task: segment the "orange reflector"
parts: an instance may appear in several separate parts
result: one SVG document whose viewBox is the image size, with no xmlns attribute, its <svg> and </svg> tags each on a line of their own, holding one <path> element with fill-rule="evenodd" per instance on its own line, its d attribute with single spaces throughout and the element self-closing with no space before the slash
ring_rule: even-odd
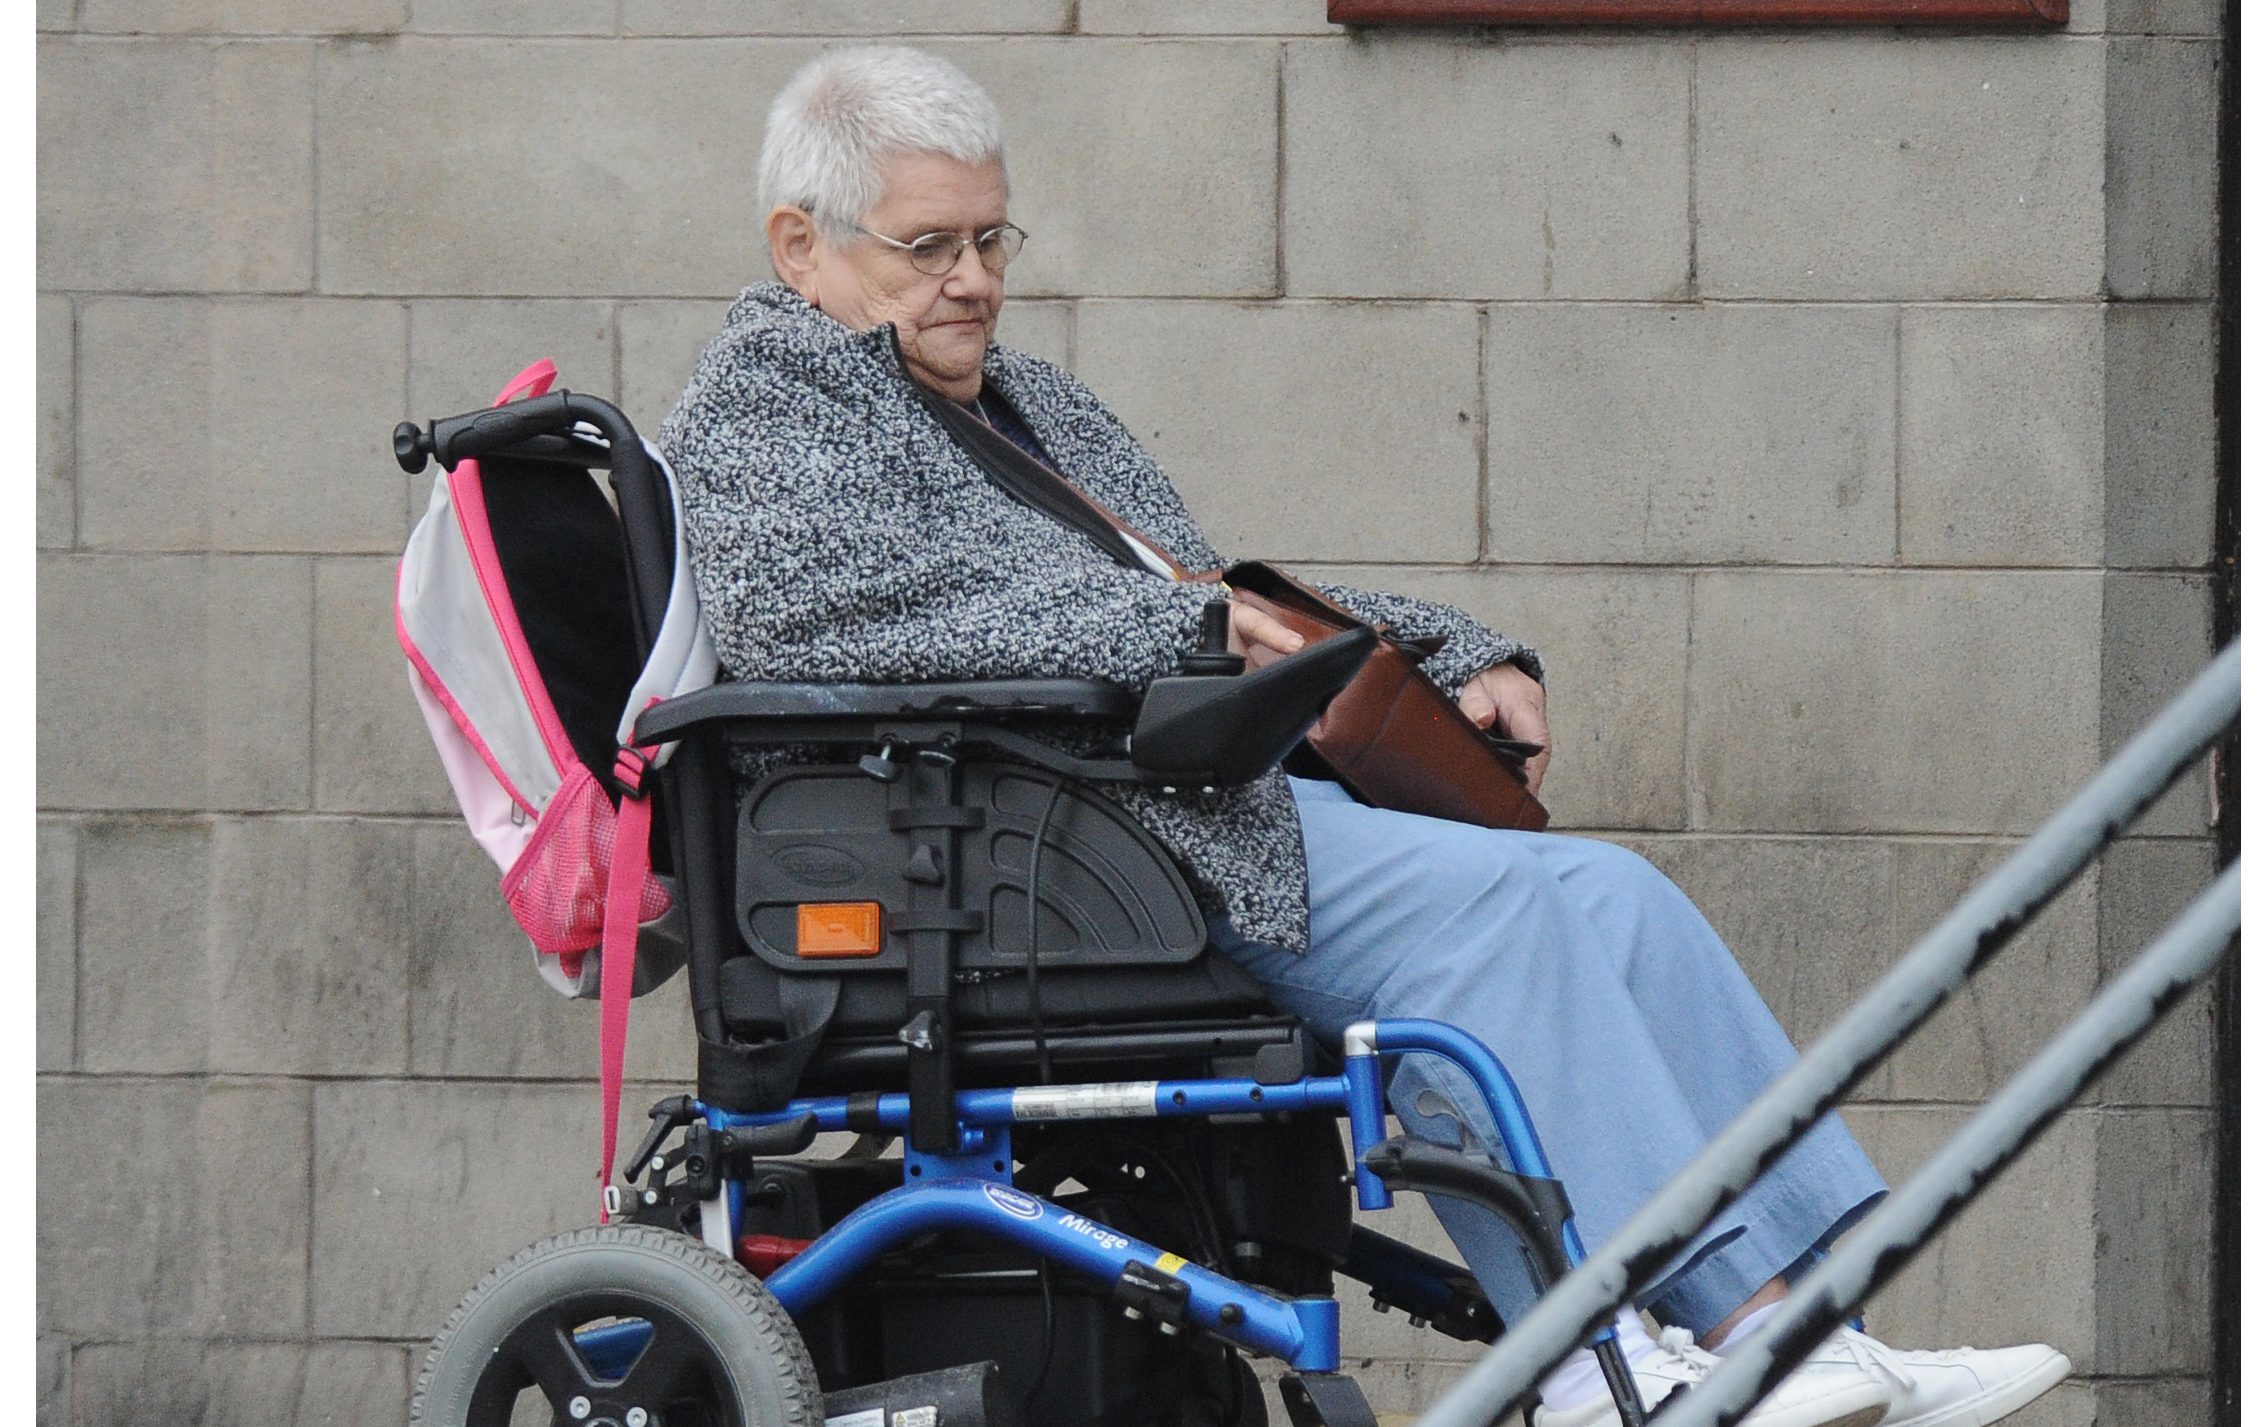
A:
<svg viewBox="0 0 2260 1427">
<path fill-rule="evenodd" d="M 876 902 L 798 904 L 796 956 L 812 959 L 871 956 L 881 950 L 881 908 Z"/>
</svg>

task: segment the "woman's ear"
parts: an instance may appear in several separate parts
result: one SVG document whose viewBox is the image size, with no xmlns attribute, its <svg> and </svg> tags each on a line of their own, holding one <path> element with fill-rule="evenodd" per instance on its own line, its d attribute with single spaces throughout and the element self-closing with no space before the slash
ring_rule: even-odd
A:
<svg viewBox="0 0 2260 1427">
<path fill-rule="evenodd" d="M 813 220 L 803 209 L 790 205 L 779 205 L 769 215 L 766 226 L 773 268 L 780 280 L 792 287 L 812 305 L 820 307 L 815 246 L 816 232 Z"/>
</svg>

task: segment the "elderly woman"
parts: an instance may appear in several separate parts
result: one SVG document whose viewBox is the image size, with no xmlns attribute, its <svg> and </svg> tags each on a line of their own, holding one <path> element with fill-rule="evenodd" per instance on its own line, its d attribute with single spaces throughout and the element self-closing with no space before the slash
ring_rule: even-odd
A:
<svg viewBox="0 0 2260 1427">
<path fill-rule="evenodd" d="M 992 343 L 1008 266 L 1025 238 L 1010 218 L 999 118 L 987 94 L 951 65 L 908 49 L 833 50 L 804 67 L 774 104 L 759 163 L 773 281 L 745 291 L 659 437 L 681 480 L 698 586 L 726 672 L 759 679 L 901 681 L 1063 676 L 1141 685 L 1175 668 L 1216 588 L 1170 577 L 1224 564 L 1161 471 L 1101 401 L 1060 368 Z M 1793 1059 L 1793 1049 L 1718 937 L 1676 887 L 1636 855 L 1600 841 L 1483 829 L 1363 806 L 1335 785 L 1274 775 L 1214 793 L 1123 787 L 1112 792 L 1184 865 L 1210 917 L 1216 945 L 1261 980 L 1278 1004 L 1327 1035 L 1368 1017 L 1432 1017 L 1457 1023 L 1498 1052 L 1516 1076 L 1588 1234 L 1603 1239 Z M 1757 1181 L 1641 1298 L 1667 1331 L 1652 1340 L 1629 1313 L 1619 1326 L 1649 1399 L 1706 1372 L 1715 1349 L 1758 1327 L 1793 1275 L 1879 1198 L 1884 1186 L 1843 1125 L 1831 1116 Z M 2005 1416 L 2061 1379 L 2069 1364 L 2048 1347 L 1904 1354 L 1847 1330 L 1781 1386 L 1749 1421 L 1775 1427 L 1882 1422 L 1898 1427 L 1973 1427 Z M 1329 586 L 1341 603 L 1405 636 L 1444 641 L 1426 668 L 1474 721 L 1541 744 L 1548 740 L 1540 663 L 1533 650 L 1446 605 Z M 993 485 L 925 406 L 917 387 L 962 405 L 1163 548 L 1108 547 Z M 1451 1144 L 1490 1125 L 1458 1073 L 1415 1056 L 1388 1089 L 1406 1127 Z M 1435 1209 L 1504 1317 L 1528 1306 L 1530 1290 L 1519 1261 L 1481 1211 L 1442 1200 Z M 1535 1427 L 1573 1427 L 1612 1415 L 1600 1377 L 1582 1354 L 1545 1381 Z M 1295 635 L 1244 605 L 1232 618 L 1234 646 L 1295 647 Z"/>
</svg>

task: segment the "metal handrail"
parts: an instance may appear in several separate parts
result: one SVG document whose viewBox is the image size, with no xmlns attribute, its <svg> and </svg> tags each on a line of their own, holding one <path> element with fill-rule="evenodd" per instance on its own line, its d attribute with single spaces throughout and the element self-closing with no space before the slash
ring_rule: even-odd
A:
<svg viewBox="0 0 2260 1427">
<path fill-rule="evenodd" d="M 2215 969 L 2237 932 L 2240 919 L 2238 865 L 2232 865 L 2124 972 L 1968 1121 L 1925 1166 L 1893 1193 L 1799 1282 L 1772 1319 L 1689 1393 L 1654 1420 L 1655 1427 L 1722 1427 L 1739 1419 L 1853 1312 L 1866 1295 L 1947 1224 L 2043 1131 L 2090 1082 Z"/>
<path fill-rule="evenodd" d="M 2240 644 L 2232 643 L 1997 869 L 1987 876 L 1800 1058 L 1578 1268 L 1550 1291 L 1421 1417 L 1415 1427 L 1488 1427 L 1601 1325 L 1747 1185 L 1901 1043 L 2227 730 L 2239 708 Z M 1758 1394 L 1742 1394 L 1780 1365 L 1770 1358 L 1723 1378 L 1707 1420 L 1679 1411 L 1664 1419 L 1673 1426 L 1733 1420 Z M 2093 1038 L 2087 1012 L 2013 1083 L 2036 1095 L 2043 1062 L 2056 1074 L 2058 1045 Z M 1937 1231 L 1959 1204 L 1953 1201 L 1926 1222 L 1893 1234 L 1891 1268 Z M 1784 1345 L 1819 1321 L 1817 1306 L 1794 1317 L 1785 1311 L 1757 1341 Z M 1859 1266 L 1822 1280 L 1809 1302 L 1840 1292 Z M 2132 1034 L 2148 1028 L 2167 1008 L 2153 1004 Z M 1997 1131 L 2011 1111 L 1972 1117 Z M 2222 896 L 2218 884 L 2198 904 L 2217 910 Z M 2124 1043 L 2113 1043 L 2085 1073 L 2092 1074 Z M 2187 916 L 2152 949 L 2175 940 Z M 2051 1120 L 2060 1105 L 2043 1112 L 2033 1132 Z M 2019 1139 L 1999 1162 L 2004 1165 L 2024 1144 Z M 2132 970 L 2105 994 L 2114 998 Z"/>
</svg>

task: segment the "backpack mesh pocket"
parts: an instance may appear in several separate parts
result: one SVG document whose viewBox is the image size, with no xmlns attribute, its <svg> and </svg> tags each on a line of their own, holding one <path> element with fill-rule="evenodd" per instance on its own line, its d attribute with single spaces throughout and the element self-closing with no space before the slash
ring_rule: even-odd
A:
<svg viewBox="0 0 2260 1427">
<path fill-rule="evenodd" d="M 505 902 L 538 951 L 566 956 L 592 949 L 602 942 L 607 883 L 618 814 L 594 776 L 583 764 L 573 764 L 543 815 L 533 837 L 501 882 Z M 640 895 L 636 921 L 646 924 L 667 913 L 670 903 L 663 886 L 647 873 Z"/>
</svg>

